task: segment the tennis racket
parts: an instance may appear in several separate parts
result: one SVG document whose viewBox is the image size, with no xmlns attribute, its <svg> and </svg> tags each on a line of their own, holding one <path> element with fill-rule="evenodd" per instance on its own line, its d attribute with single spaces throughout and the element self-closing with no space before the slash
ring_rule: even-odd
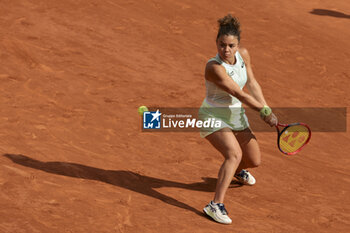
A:
<svg viewBox="0 0 350 233">
<path fill-rule="evenodd" d="M 311 130 L 307 124 L 301 123 L 283 124 L 277 123 L 276 128 L 278 135 L 277 142 L 279 150 L 283 153 L 287 155 L 293 155 L 297 153 L 310 141 L 311 135 Z M 285 127 L 280 131 L 279 127 Z"/>
</svg>

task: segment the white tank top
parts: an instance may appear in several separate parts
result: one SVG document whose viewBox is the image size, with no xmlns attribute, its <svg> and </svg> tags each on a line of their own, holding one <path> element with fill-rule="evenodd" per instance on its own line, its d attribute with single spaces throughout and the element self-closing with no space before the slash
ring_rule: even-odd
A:
<svg viewBox="0 0 350 233">
<path fill-rule="evenodd" d="M 205 79 L 206 89 L 206 96 L 205 101 L 210 105 L 214 107 L 241 107 L 242 103 L 236 98 L 220 88 L 214 83 Z M 208 60 L 208 62 L 215 61 L 224 67 L 228 76 L 239 85 L 242 90 L 247 81 L 247 76 L 246 67 L 243 59 L 238 51 L 235 53 L 236 63 L 233 65 L 226 63 L 220 58 L 219 54 L 215 55 L 217 56 Z"/>
</svg>

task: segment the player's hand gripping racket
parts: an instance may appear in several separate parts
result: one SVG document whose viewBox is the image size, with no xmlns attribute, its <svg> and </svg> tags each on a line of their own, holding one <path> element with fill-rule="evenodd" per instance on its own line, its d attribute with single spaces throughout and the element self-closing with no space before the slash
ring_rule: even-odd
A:
<svg viewBox="0 0 350 233">
<path fill-rule="evenodd" d="M 292 155 L 298 153 L 310 140 L 311 136 L 311 132 L 310 127 L 303 123 L 283 124 L 279 123 L 275 126 L 278 134 L 277 142 L 279 150 L 283 153 L 288 155 Z M 285 127 L 280 131 L 279 127 Z"/>
</svg>

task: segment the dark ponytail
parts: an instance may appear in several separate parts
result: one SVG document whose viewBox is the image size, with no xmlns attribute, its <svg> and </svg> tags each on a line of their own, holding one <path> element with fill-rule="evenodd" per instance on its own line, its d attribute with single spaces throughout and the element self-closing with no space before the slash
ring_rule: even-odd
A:
<svg viewBox="0 0 350 233">
<path fill-rule="evenodd" d="M 238 41 L 240 41 L 240 34 L 241 32 L 240 27 L 240 23 L 238 19 L 230 14 L 228 14 L 228 15 L 218 20 L 219 26 L 219 28 L 216 40 L 221 36 L 224 35 L 232 35 L 237 37 Z"/>
</svg>

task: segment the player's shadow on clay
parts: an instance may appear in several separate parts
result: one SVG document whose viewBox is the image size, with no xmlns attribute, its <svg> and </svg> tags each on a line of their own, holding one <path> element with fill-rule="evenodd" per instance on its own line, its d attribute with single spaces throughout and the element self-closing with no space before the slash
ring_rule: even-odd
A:
<svg viewBox="0 0 350 233">
<path fill-rule="evenodd" d="M 324 16 L 330 16 L 340 18 L 345 18 L 350 19 L 350 15 L 342 13 L 342 12 L 335 11 L 331 10 L 321 9 L 313 9 L 310 13 L 312 14 Z"/>
<path fill-rule="evenodd" d="M 44 162 L 36 160 L 24 155 L 16 154 L 4 154 L 5 157 L 20 165 L 44 171 L 49 173 L 77 178 L 95 180 L 103 182 L 120 187 L 158 199 L 168 204 L 192 211 L 202 216 L 202 212 L 186 204 L 166 195 L 162 194 L 155 190 L 155 188 L 170 187 L 180 188 L 199 191 L 214 192 L 217 179 L 205 177 L 202 182 L 188 184 L 167 180 L 141 175 L 132 171 L 114 170 L 106 170 L 74 163 L 62 162 Z M 230 188 L 240 187 L 240 185 L 232 181 Z"/>
</svg>

